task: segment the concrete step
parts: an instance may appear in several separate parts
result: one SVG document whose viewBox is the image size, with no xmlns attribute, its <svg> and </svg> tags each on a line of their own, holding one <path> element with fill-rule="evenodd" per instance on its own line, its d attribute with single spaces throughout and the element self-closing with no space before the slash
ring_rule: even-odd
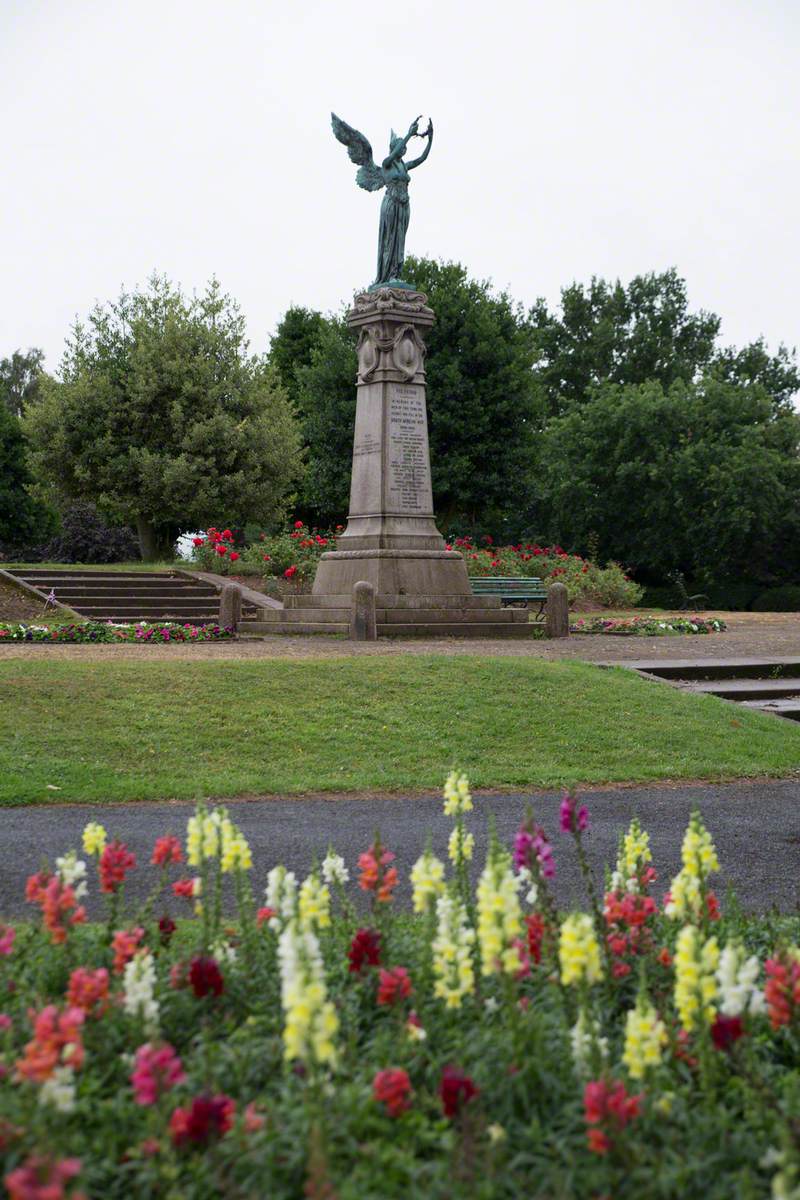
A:
<svg viewBox="0 0 800 1200">
<path fill-rule="evenodd" d="M 276 623 L 268 621 L 253 620 L 241 621 L 238 630 L 238 635 L 248 640 L 257 635 L 259 639 L 265 635 L 326 634 L 347 634 L 349 630 L 349 622 L 326 621 L 312 622 L 298 620 L 290 623 Z"/>
<path fill-rule="evenodd" d="M 768 679 L 734 679 L 688 683 L 686 690 L 698 693 L 712 694 L 721 698 L 739 701 L 751 700 L 768 701 L 783 697 L 800 696 L 800 678 Z"/>
<path fill-rule="evenodd" d="M 783 698 L 769 701 L 757 700 L 750 700 L 742 701 L 742 707 L 747 707 L 768 714 L 780 716 L 795 721 L 800 721 L 800 698 Z"/>
<path fill-rule="evenodd" d="M 377 625 L 377 637 L 434 638 L 445 636 L 473 638 L 531 638 L 531 626 L 527 623 L 498 623 L 465 621 L 463 622 L 434 622 L 423 624 L 386 623 Z"/>
<path fill-rule="evenodd" d="M 470 595 L 416 596 L 382 594 L 377 597 L 378 608 L 403 608 L 407 609 L 454 608 L 487 609 L 495 612 L 502 609 L 499 597 L 479 597 Z M 349 594 L 315 596 L 309 593 L 285 596 L 284 603 L 285 609 L 317 608 L 322 607 L 345 608 L 350 609 L 353 599 Z"/>
<path fill-rule="evenodd" d="M 800 657 L 787 656 L 779 658 L 733 658 L 724 660 L 708 659 L 633 660 L 625 663 L 626 667 L 649 674 L 677 680 L 707 680 L 761 678 L 766 679 L 800 675 Z"/>
<path fill-rule="evenodd" d="M 185 578 L 166 571 L 161 572 L 129 571 L 105 571 L 101 570 L 93 571 L 86 570 L 52 569 L 42 570 L 30 568 L 9 568 L 8 573 L 24 579 L 33 581 L 54 579 L 59 580 L 71 579 L 80 580 L 94 580 L 101 579 L 146 581 L 152 579 L 161 581 L 168 580 L 181 581 Z"/>
</svg>

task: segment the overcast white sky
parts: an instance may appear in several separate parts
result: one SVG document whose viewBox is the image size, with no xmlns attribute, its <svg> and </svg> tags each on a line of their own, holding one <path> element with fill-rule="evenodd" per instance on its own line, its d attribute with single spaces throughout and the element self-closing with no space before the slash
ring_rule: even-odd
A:
<svg viewBox="0 0 800 1200">
<path fill-rule="evenodd" d="M 0 112 L 4 177 L 0 190 L 0 358 L 18 347 L 42 346 L 54 370 L 72 319 L 158 270 L 191 291 L 215 274 L 244 307 L 254 350 L 262 351 L 283 311 L 292 303 L 333 310 L 373 278 L 380 196 L 357 189 L 348 155 L 329 130 L 330 109 L 366 134 L 379 156 L 392 126 L 404 131 L 416 113 L 432 114 L 436 133 L 430 159 L 413 177 L 407 252 L 456 259 L 529 305 L 541 294 L 554 303 L 563 285 L 595 274 L 613 278 L 675 266 L 687 278 L 691 303 L 720 313 L 724 341 L 742 344 L 763 333 L 772 347 L 800 342 L 800 3 L 796 0 L 397 0 L 393 3 L 339 0 L 0 0 Z"/>
</svg>

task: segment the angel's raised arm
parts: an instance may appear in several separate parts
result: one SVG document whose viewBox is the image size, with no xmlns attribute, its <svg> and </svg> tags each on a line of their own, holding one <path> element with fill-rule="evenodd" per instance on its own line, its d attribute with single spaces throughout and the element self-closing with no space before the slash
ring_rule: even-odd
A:
<svg viewBox="0 0 800 1200">
<path fill-rule="evenodd" d="M 427 138 L 427 144 L 423 152 L 418 158 L 406 163 L 407 170 L 411 170 L 422 164 L 428 156 L 431 148 L 433 136 L 433 127 L 432 122 L 429 118 L 429 123 L 428 128 L 425 133 L 421 136 Z"/>
<path fill-rule="evenodd" d="M 377 190 L 384 186 L 384 179 L 380 169 L 373 160 L 372 147 L 365 136 L 342 120 L 335 113 L 331 113 L 332 128 L 336 138 L 347 147 L 350 160 L 359 166 L 356 178 L 358 185 L 369 191 Z"/>
</svg>

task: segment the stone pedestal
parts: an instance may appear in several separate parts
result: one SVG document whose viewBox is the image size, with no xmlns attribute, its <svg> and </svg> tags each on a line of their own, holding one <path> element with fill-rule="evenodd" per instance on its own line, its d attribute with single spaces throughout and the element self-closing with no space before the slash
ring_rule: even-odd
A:
<svg viewBox="0 0 800 1200">
<path fill-rule="evenodd" d="M 350 595 L 355 582 L 368 581 L 379 596 L 424 597 L 435 600 L 472 595 L 462 555 L 447 550 L 434 521 L 425 390 L 425 333 L 435 320 L 423 293 L 388 287 L 359 295 L 347 319 L 349 327 L 359 330 L 357 396 L 350 501 L 348 522 L 335 550 L 322 556 L 313 586 L 313 596 Z"/>
</svg>

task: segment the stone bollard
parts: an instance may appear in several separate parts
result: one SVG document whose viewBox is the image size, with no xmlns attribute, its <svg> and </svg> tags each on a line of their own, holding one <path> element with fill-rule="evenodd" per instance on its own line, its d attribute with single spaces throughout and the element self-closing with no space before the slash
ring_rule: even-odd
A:
<svg viewBox="0 0 800 1200">
<path fill-rule="evenodd" d="M 226 583 L 222 588 L 220 595 L 219 610 L 219 625 L 224 628 L 232 627 L 235 631 L 241 619 L 242 603 L 242 595 L 240 587 L 236 584 Z"/>
<path fill-rule="evenodd" d="M 349 637 L 353 640 L 376 640 L 377 636 L 376 621 L 376 590 L 373 584 L 365 581 L 355 582 L 353 587 Z"/>
<path fill-rule="evenodd" d="M 569 619 L 567 587 L 561 583 L 554 583 L 548 587 L 547 594 L 545 627 L 547 638 L 563 638 L 569 636 Z"/>
</svg>

